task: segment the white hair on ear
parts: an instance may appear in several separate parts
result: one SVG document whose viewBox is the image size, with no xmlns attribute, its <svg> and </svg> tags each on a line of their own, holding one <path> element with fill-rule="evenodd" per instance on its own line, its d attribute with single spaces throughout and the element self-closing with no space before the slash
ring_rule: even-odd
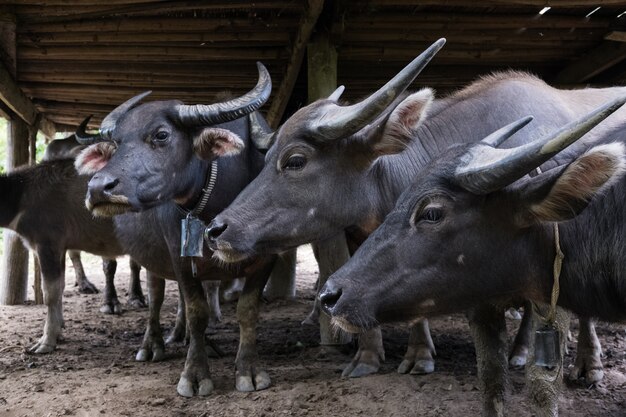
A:
<svg viewBox="0 0 626 417">
<path fill-rule="evenodd" d="M 564 211 L 575 202 L 587 202 L 620 179 L 626 170 L 626 149 L 623 143 L 616 142 L 596 146 L 590 149 L 584 154 L 575 160 L 563 171 L 562 175 L 558 178 L 548 194 L 541 202 L 532 206 L 531 210 L 539 219 L 558 219 Z"/>
<path fill-rule="evenodd" d="M 74 164 L 75 168 L 79 175 L 93 175 L 104 167 L 116 150 L 115 144 L 111 142 L 101 142 L 89 146 L 81 151 L 76 158 Z"/>
<path fill-rule="evenodd" d="M 239 153 L 245 146 L 243 140 L 235 133 L 229 130 L 220 128 L 204 128 L 198 136 L 194 138 L 194 150 L 202 159 L 211 159 L 217 157 L 235 155 Z"/>
</svg>

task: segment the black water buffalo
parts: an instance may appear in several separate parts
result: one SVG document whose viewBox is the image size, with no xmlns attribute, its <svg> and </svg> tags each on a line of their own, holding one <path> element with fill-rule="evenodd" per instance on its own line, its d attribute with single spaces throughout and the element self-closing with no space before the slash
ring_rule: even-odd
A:
<svg viewBox="0 0 626 417">
<path fill-rule="evenodd" d="M 424 89 L 404 98 L 398 97 L 419 72 L 425 62 L 418 58 L 369 99 L 351 106 L 339 106 L 336 94 L 300 109 L 274 135 L 274 143 L 268 152 L 266 166 L 256 179 L 239 196 L 228 209 L 215 218 L 209 231 L 212 246 L 225 261 L 255 254 L 274 253 L 308 242 L 327 238 L 344 229 L 355 247 L 369 235 L 392 209 L 397 199 L 421 168 L 450 144 L 476 142 L 502 124 L 530 113 L 538 114 L 535 123 L 541 128 L 519 134 L 512 144 L 525 143 L 537 138 L 543 131 L 557 128 L 600 103 L 625 91 L 621 89 L 556 90 L 534 77 L 522 73 L 508 72 L 487 77 L 446 98 L 434 99 L 431 89 Z M 400 372 L 408 372 L 415 362 L 414 373 L 432 369 L 432 344 L 424 322 L 410 337 L 412 344 L 399 368 Z M 382 343 L 373 330 L 368 333 L 368 348 L 362 349 L 345 373 L 350 374 L 364 364 L 367 369 L 377 369 Z M 585 350 L 576 373 L 582 370 L 589 379 L 597 379 L 602 373 L 593 371 L 601 366 L 595 335 L 589 335 L 590 348 Z M 525 360 L 527 330 L 521 330 L 511 360 L 512 364 L 521 365 Z M 490 311 L 502 332 L 505 324 L 500 310 Z M 441 45 L 440 41 L 423 55 L 430 57 Z M 583 325 L 582 330 L 592 332 L 592 326 Z M 502 369 L 505 364 L 497 363 L 493 368 Z M 474 332 L 474 337 L 481 338 L 480 332 Z M 524 321 L 524 329 L 531 323 Z"/>
<path fill-rule="evenodd" d="M 551 136 L 512 149 L 502 149 L 498 146 L 528 121 L 512 124 L 477 143 L 453 146 L 422 169 L 413 184 L 407 188 L 383 223 L 358 250 L 353 258 L 330 278 L 319 294 L 323 309 L 333 316 L 333 321 L 342 328 L 353 331 L 374 326 L 381 322 L 410 319 L 472 308 L 487 300 L 504 304 L 520 297 L 549 304 L 553 288 L 555 255 L 559 246 L 565 255 L 559 280 L 558 304 L 584 317 L 594 317 L 610 321 L 626 321 L 626 281 L 623 276 L 626 263 L 623 241 L 626 234 L 625 180 L 622 175 L 626 169 L 625 151 L 626 125 L 614 127 L 612 131 L 592 132 L 587 136 L 595 138 L 594 147 L 571 163 L 557 166 L 531 178 L 525 176 L 583 135 L 626 101 L 625 96 L 564 127 Z M 537 372 L 530 369 L 532 401 L 538 415 L 557 415 L 558 389 L 551 384 L 562 372 L 562 364 L 543 378 L 533 379 Z M 484 398 L 484 415 L 504 415 L 503 396 Z M 503 350 L 503 341 L 495 337 L 476 349 Z M 567 328 L 563 320 L 556 320 L 564 342 Z M 493 394 L 490 388 L 503 382 L 487 380 L 487 394 Z M 553 222 L 560 222 L 557 230 Z"/>
<path fill-rule="evenodd" d="M 103 269 L 105 273 L 106 280 L 103 298 L 103 304 L 99 311 L 108 314 L 118 314 L 122 312 L 122 308 L 117 297 L 114 281 L 114 277 L 118 262 L 114 259 L 103 258 Z M 63 139 L 57 139 L 50 142 L 45 149 L 42 161 L 48 161 L 70 159 L 74 159 L 85 147 L 76 140 L 76 136 L 73 134 Z M 81 259 L 80 251 L 72 250 L 68 250 L 67 252 L 74 268 L 75 278 L 75 286 L 77 286 L 80 293 L 89 294 L 99 293 L 99 289 L 87 279 Z M 147 306 L 145 300 L 141 287 L 140 280 L 140 271 L 141 267 L 131 259 L 129 260 L 131 273 L 128 292 L 128 304 L 135 308 L 143 308 Z M 79 134 L 84 131 L 91 117 L 87 117 L 80 125 L 78 130 Z"/>
<path fill-rule="evenodd" d="M 76 164 L 81 171 L 95 173 L 90 181 L 86 203 L 89 209 L 98 216 L 110 216 L 133 211 L 140 213 L 125 216 L 140 216 L 148 213 L 160 227 L 158 234 L 147 235 L 141 248 L 143 252 L 133 256 L 149 269 L 151 263 L 159 265 L 166 261 L 171 264 L 171 277 L 177 280 L 184 296 L 191 339 L 186 362 L 177 389 L 182 396 L 207 395 L 213 390 L 205 349 L 204 332 L 207 320 L 207 305 L 202 294 L 201 279 L 221 280 L 246 276 L 246 282 L 237 307 L 237 316 L 240 326 L 240 343 L 236 361 L 236 388 L 245 391 L 264 389 L 270 385 L 269 375 L 259 367 L 256 346 L 256 327 L 260 295 L 275 261 L 275 256 L 260 257 L 228 267 L 212 258 L 212 252 L 206 249 L 193 261 L 197 267 L 197 277 L 194 276 L 191 258 L 181 258 L 181 221 L 190 213 L 207 222 L 227 206 L 263 167 L 264 155 L 251 144 L 249 118 L 245 116 L 255 111 L 269 98 L 271 82 L 266 69 L 259 63 L 259 81 L 253 90 L 241 97 L 210 105 L 185 105 L 178 101 L 158 101 L 136 106 L 146 94 L 137 96 L 120 106 L 105 118 L 101 126 L 101 142 L 83 151 Z M 165 245 L 166 250 L 153 251 L 152 242 Z M 227 158 L 214 158 L 226 155 L 234 155 Z"/>
<path fill-rule="evenodd" d="M 30 349 L 36 353 L 48 353 L 55 349 L 63 325 L 62 296 L 65 285 L 65 254 L 67 250 L 82 250 L 111 259 L 124 254 L 123 249 L 115 237 L 113 225 L 110 219 L 96 219 L 84 208 L 83 197 L 87 188 L 87 178 L 78 176 L 74 168 L 74 161 L 70 159 L 42 162 L 34 166 L 22 168 L 0 177 L 0 227 L 11 229 L 20 235 L 26 244 L 36 255 L 40 263 L 47 314 L 42 338 Z M 112 280 L 114 272 L 111 268 L 105 268 L 105 275 Z"/>
</svg>

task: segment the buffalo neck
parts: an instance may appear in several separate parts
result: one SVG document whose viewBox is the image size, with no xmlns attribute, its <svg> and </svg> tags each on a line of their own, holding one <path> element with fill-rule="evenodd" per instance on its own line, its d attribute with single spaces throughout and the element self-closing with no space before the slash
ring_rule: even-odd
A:
<svg viewBox="0 0 626 417">
<path fill-rule="evenodd" d="M 211 163 L 194 157 L 193 159 L 185 168 L 183 175 L 183 185 L 181 188 L 180 196 L 175 199 L 178 205 L 187 210 L 193 210 L 201 199 L 202 195 L 202 191 L 205 186 Z"/>
<path fill-rule="evenodd" d="M 563 263 L 559 304 L 583 316 L 599 318 L 605 320 L 626 321 L 626 280 L 622 279 L 626 265 L 626 254 L 624 242 L 626 218 L 626 211 L 623 201 L 626 185 L 624 179 L 620 183 L 616 184 L 600 198 L 596 198 L 580 215 L 571 220 L 560 224 L 561 236 L 561 244 L 565 257 Z"/>
</svg>

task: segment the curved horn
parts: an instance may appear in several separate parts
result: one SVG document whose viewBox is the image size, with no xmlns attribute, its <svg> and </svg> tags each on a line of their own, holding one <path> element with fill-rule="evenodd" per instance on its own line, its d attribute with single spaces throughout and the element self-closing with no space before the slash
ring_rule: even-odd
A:
<svg viewBox="0 0 626 417">
<path fill-rule="evenodd" d="M 274 133 L 271 129 L 266 121 L 257 111 L 249 114 L 250 130 L 251 139 L 257 148 L 261 150 L 266 150 L 270 148 L 273 143 L 274 137 Z"/>
<path fill-rule="evenodd" d="M 124 114 L 134 107 L 140 101 L 151 93 L 151 91 L 147 91 L 133 97 L 120 105 L 108 114 L 103 120 L 100 127 L 100 135 L 105 139 L 110 139 L 113 131 L 119 118 Z"/>
<path fill-rule="evenodd" d="M 177 108 L 180 119 L 183 124 L 190 125 L 210 125 L 228 122 L 240 118 L 257 110 L 266 102 L 270 95 L 272 86 L 271 79 L 269 73 L 263 64 L 257 62 L 259 77 L 257 84 L 251 91 L 240 97 L 221 103 L 217 103 L 209 105 L 178 105 Z"/>
<path fill-rule="evenodd" d="M 494 132 L 488 136 L 481 140 L 481 143 L 488 145 L 492 147 L 496 148 L 524 127 L 533 120 L 533 116 L 527 116 L 507 125 Z"/>
<path fill-rule="evenodd" d="M 498 149 L 483 141 L 469 149 L 467 153 L 461 157 L 462 165 L 456 169 L 455 178 L 459 185 L 471 192 L 484 195 L 502 188 L 522 177 L 551 158 L 583 136 L 611 114 L 621 107 L 626 101 L 626 97 L 621 97 L 606 104 L 586 115 L 566 125 L 548 137 L 539 139 L 527 144 L 512 149 Z M 501 144 L 504 140 L 492 139 L 488 142 Z"/>
<path fill-rule="evenodd" d="M 337 102 L 345 90 L 345 85 L 341 85 L 327 98 L 329 100 Z"/>
<path fill-rule="evenodd" d="M 78 143 L 82 145 L 91 145 L 95 143 L 100 142 L 103 140 L 100 134 L 90 134 L 85 131 L 89 122 L 93 115 L 90 115 L 84 119 L 78 127 L 74 135 Z"/>
<path fill-rule="evenodd" d="M 434 43 L 381 88 L 365 100 L 350 106 L 338 107 L 335 114 L 326 121 L 313 126 L 321 136 L 328 140 L 338 139 L 355 133 L 374 120 L 408 87 L 446 42 L 444 37 Z"/>
</svg>

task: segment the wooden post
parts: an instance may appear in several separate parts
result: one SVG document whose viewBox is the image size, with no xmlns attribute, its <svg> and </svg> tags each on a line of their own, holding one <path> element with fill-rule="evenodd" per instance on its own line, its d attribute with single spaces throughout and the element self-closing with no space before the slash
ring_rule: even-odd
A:
<svg viewBox="0 0 626 417">
<path fill-rule="evenodd" d="M 4 250 L 2 258 L 0 274 L 0 305 L 12 305 L 24 303 L 27 296 L 28 274 L 28 251 L 24 246 L 21 240 L 15 233 L 5 230 L 4 237 Z M 28 140 L 29 136 L 29 129 L 27 124 L 18 117 L 14 117 L 9 124 L 7 157 L 6 166 L 9 172 L 22 165 L 28 164 L 29 158 Z"/>
<path fill-rule="evenodd" d="M 42 287 L 41 270 L 37 255 L 33 251 L 33 271 L 34 281 L 33 287 L 35 304 L 43 304 L 44 302 Z M 36 163 L 36 145 L 39 123 L 41 119 L 41 115 L 37 115 L 34 125 L 29 127 L 29 165 L 34 166 Z"/>
<path fill-rule="evenodd" d="M 337 53 L 335 48 L 330 44 L 329 35 L 325 32 L 315 37 L 314 41 L 307 45 L 308 83 L 308 102 L 310 103 L 318 99 L 328 97 L 337 87 Z"/>
<path fill-rule="evenodd" d="M 308 102 L 329 96 L 337 88 L 337 53 L 335 48 L 331 43 L 327 32 L 322 32 L 314 37 L 313 41 L 307 45 L 308 85 Z M 349 255 L 344 233 L 342 233 L 336 237 L 314 244 L 314 250 L 319 267 L 318 283 L 320 288 L 325 283 L 329 276 L 347 262 Z M 351 342 L 351 335 L 339 330 L 334 331 L 331 326 L 329 317 L 322 312 L 319 316 L 321 345 L 339 345 Z"/>
</svg>

